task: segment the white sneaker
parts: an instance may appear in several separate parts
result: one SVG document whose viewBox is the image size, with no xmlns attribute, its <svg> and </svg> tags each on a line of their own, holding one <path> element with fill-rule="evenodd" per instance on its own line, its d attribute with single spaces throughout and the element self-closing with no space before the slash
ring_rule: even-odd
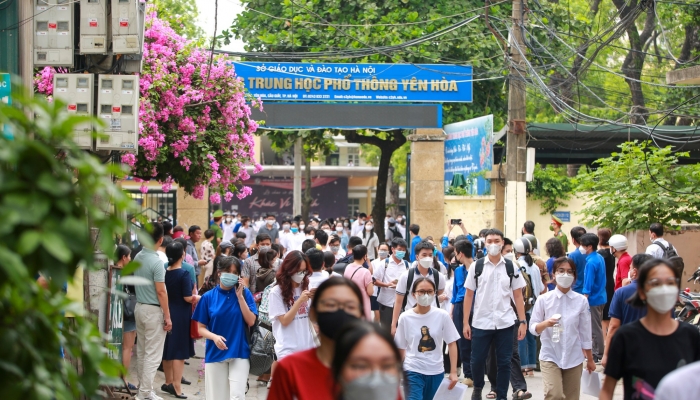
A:
<svg viewBox="0 0 700 400">
<path fill-rule="evenodd" d="M 159 396 L 153 391 L 152 391 L 146 395 L 140 392 L 139 393 L 135 398 L 137 400 L 163 400 L 163 398 Z"/>
</svg>

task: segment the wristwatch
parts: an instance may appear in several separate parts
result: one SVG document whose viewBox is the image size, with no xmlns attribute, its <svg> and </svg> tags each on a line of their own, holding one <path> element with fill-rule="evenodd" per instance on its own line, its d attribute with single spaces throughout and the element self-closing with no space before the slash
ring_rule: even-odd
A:
<svg viewBox="0 0 700 400">
<path fill-rule="evenodd" d="M 527 324 L 526 320 L 519 320 L 519 322 L 518 320 L 519 324 Z"/>
</svg>

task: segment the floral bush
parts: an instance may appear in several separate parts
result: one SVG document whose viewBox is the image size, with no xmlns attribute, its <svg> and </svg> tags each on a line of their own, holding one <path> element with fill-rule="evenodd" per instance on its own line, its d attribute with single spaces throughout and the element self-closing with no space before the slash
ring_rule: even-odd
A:
<svg viewBox="0 0 700 400">
<path fill-rule="evenodd" d="M 158 181 L 166 193 L 175 182 L 187 193 L 198 199 L 204 198 L 205 188 L 209 187 L 211 203 L 220 203 L 222 198 L 228 201 L 235 195 L 241 199 L 253 191 L 242 183 L 250 178 L 245 166 L 254 165 L 254 173 L 260 172 L 263 168 L 255 162 L 253 136 L 259 126 L 251 117 L 251 106 L 262 109 L 262 103 L 246 91 L 243 80 L 236 76 L 234 68 L 223 55 L 215 55 L 209 69 L 210 52 L 197 47 L 196 43 L 178 35 L 149 8 L 146 19 L 142 73 L 140 77 L 140 134 L 138 155 L 125 153 L 120 160 L 131 168 L 131 176 L 142 183 L 141 192 L 147 192 L 146 183 L 152 180 Z M 37 93 L 51 94 L 54 70 L 47 67 L 38 74 L 35 81 Z"/>
</svg>

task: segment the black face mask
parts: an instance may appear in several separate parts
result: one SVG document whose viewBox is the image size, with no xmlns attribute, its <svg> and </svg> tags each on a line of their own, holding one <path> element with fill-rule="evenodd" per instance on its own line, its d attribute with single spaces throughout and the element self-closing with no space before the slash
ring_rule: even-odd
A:
<svg viewBox="0 0 700 400">
<path fill-rule="evenodd" d="M 329 338 L 334 339 L 337 334 L 345 324 L 358 319 L 358 318 L 345 312 L 346 311 L 340 309 L 333 312 L 317 312 L 317 322 L 320 332 Z"/>
<path fill-rule="evenodd" d="M 462 264 L 458 263 L 451 263 L 450 266 L 452 269 L 452 270 L 456 270 L 456 268 L 457 268 Z"/>
</svg>

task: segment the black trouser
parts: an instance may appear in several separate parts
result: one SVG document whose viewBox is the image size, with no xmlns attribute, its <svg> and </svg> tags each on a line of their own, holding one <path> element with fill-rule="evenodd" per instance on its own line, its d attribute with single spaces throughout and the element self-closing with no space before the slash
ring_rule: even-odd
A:
<svg viewBox="0 0 700 400">
<path fill-rule="evenodd" d="M 516 324 L 513 330 L 513 351 L 511 361 L 511 368 L 510 381 L 514 394 L 519 390 L 527 391 L 527 385 L 521 370 L 521 364 L 518 346 L 518 332 L 519 322 L 516 321 Z M 496 392 L 497 367 L 495 360 L 495 348 L 492 343 L 487 360 L 487 375 L 491 386 L 491 390 Z"/>
<path fill-rule="evenodd" d="M 380 302 L 379 306 L 380 318 L 380 325 L 387 330 L 391 332 L 391 325 L 393 316 L 393 312 L 394 308 L 383 305 Z"/>
<path fill-rule="evenodd" d="M 454 303 L 452 313 L 455 326 L 459 333 L 460 337 L 458 341 L 458 349 L 459 357 L 458 359 L 462 364 L 464 378 L 472 379 L 471 361 L 471 340 L 464 339 L 463 332 L 463 320 L 464 314 L 463 310 L 464 304 L 463 302 Z M 470 313 L 470 324 L 471 322 L 473 313 Z"/>
</svg>

